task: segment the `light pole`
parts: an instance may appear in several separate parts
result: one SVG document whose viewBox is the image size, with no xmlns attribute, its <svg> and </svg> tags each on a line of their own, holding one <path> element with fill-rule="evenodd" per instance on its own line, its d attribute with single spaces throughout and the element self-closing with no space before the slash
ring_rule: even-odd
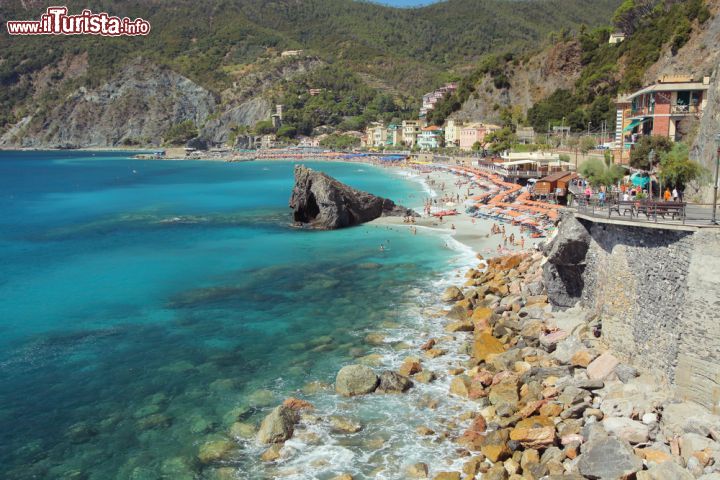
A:
<svg viewBox="0 0 720 480">
<path fill-rule="evenodd" d="M 719 180 L 718 175 L 720 172 L 720 133 L 715 135 L 716 148 L 716 164 L 714 184 L 713 208 L 712 215 L 711 224 L 717 225 L 718 223 L 716 217 L 717 202 L 718 192 L 718 182 Z"/>
<path fill-rule="evenodd" d="M 649 199 L 651 202 L 653 198 L 652 191 L 652 173 L 654 160 L 655 156 L 655 152 L 654 149 L 651 149 L 648 155 L 649 165 L 650 163 L 649 170 Z"/>
</svg>

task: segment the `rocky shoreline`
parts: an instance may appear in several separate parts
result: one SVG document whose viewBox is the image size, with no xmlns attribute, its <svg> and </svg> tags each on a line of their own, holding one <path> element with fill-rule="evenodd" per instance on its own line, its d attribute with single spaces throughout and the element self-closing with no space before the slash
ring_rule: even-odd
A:
<svg viewBox="0 0 720 480">
<path fill-rule="evenodd" d="M 541 252 L 517 254 L 489 259 L 466 273 L 464 285 L 447 288 L 441 299 L 447 306 L 437 320 L 444 323 L 445 337 L 421 339 L 416 352 L 409 351 L 398 371 L 376 371 L 364 364 L 344 366 L 337 374 L 334 391 L 342 396 L 401 394 L 416 384 L 433 382 L 437 377 L 449 377 L 448 400 L 462 400 L 455 418 L 447 418 L 443 432 L 420 426 L 416 433 L 456 444 L 456 458 L 407 465 L 404 478 L 512 480 L 569 479 L 610 479 L 633 478 L 640 480 L 689 479 L 720 480 L 720 451 L 718 418 L 671 399 L 668 389 L 653 376 L 619 360 L 603 343 L 600 320 L 577 308 L 558 313 L 549 305 L 542 274 L 546 259 Z M 328 421 L 334 432 L 356 432 L 364 427 L 351 419 L 317 414 L 309 402 L 291 397 L 265 417 L 254 440 L 267 446 L 261 458 L 268 463 L 280 459 L 283 443 L 295 435 L 307 435 L 311 425 Z M 447 372 L 430 371 L 425 362 L 450 354 L 454 345 L 460 345 L 460 362 L 449 362 Z M 437 398 L 417 408 L 437 408 Z M 340 480 L 353 479 L 348 473 L 333 478 Z M 437 470 L 443 464 L 453 468 Z"/>
</svg>

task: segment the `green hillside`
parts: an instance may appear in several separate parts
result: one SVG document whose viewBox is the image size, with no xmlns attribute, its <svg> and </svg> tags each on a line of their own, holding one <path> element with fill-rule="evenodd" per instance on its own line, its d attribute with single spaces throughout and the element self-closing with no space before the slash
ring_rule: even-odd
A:
<svg viewBox="0 0 720 480">
<path fill-rule="evenodd" d="M 66 57 L 87 52 L 89 68 L 83 78 L 64 83 L 65 91 L 82 85 L 92 87 L 102 84 L 125 63 L 140 56 L 175 70 L 218 94 L 232 84 L 233 79 L 229 72 L 286 49 L 301 49 L 352 74 L 360 74 L 376 88 L 389 89 L 414 97 L 448 79 L 460 77 L 485 54 L 536 48 L 554 31 L 579 29 L 581 25 L 595 26 L 607 24 L 621 0 L 451 0 L 416 9 L 397 9 L 376 4 L 347 0 L 210 0 L 199 2 L 192 0 L 159 0 L 83 1 L 71 0 L 66 3 L 72 14 L 84 8 L 130 17 L 143 17 L 151 22 L 153 31 L 147 38 L 57 37 L 11 37 L 3 31 L 0 39 L 0 125 L 17 120 L 36 87 L 26 78 L 31 74 Z M 11 0 L 0 4 L 0 21 L 37 18 L 46 6 L 44 2 Z M 43 97 L 50 103 L 60 101 L 63 92 L 50 92 Z"/>
</svg>

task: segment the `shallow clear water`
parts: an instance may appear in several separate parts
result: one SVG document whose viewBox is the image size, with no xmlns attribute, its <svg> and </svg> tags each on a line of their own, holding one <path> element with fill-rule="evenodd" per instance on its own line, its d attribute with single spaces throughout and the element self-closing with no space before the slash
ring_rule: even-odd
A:
<svg viewBox="0 0 720 480">
<path fill-rule="evenodd" d="M 354 445 L 352 438 L 323 440 L 323 451 L 297 443 L 296 449 L 317 460 L 310 469 L 300 453 L 286 463 L 295 470 L 280 472 L 257 462 L 258 446 L 240 443 L 228 463 L 202 466 L 196 458 L 201 443 L 227 436 L 230 425 L 239 419 L 256 424 L 268 409 L 312 380 L 331 382 L 339 366 L 379 349 L 362 341 L 367 332 L 382 330 L 408 342 L 419 341 L 413 322 L 419 322 L 422 307 L 432 302 L 429 292 L 458 260 L 458 254 L 443 247 L 447 239 L 429 235 L 412 236 L 405 229 L 367 226 L 332 232 L 308 232 L 290 228 L 287 202 L 292 184 L 292 162 L 236 163 L 132 160 L 122 153 L 42 152 L 0 152 L 0 460 L 4 478 L 85 478 L 89 479 L 216 478 L 230 470 L 239 478 L 326 478 L 352 460 L 357 478 L 374 478 L 373 469 L 393 461 L 407 442 L 392 439 L 392 417 L 376 408 L 407 409 L 402 398 L 357 401 L 354 414 L 369 424 L 360 438 L 386 435 L 385 448 Z M 358 188 L 389 197 L 406 206 L 421 206 L 424 192 L 420 184 L 389 170 L 358 164 L 304 162 Z M 331 394 L 311 396 L 321 409 L 352 408 Z M 389 347 L 383 349 L 388 364 L 399 362 Z"/>
</svg>

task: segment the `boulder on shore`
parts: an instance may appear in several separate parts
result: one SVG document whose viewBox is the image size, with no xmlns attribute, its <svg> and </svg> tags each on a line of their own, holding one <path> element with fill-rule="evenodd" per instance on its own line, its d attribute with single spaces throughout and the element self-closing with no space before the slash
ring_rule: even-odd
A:
<svg viewBox="0 0 720 480">
<path fill-rule="evenodd" d="M 379 378 L 369 367 L 362 365 L 349 365 L 342 368 L 338 373 L 336 377 L 336 392 L 345 396 L 351 396 L 367 394 L 375 391 L 379 383 Z"/>
<path fill-rule="evenodd" d="M 382 393 L 400 393 L 404 392 L 413 386 L 413 382 L 407 377 L 392 371 L 386 370 L 381 373 L 379 379 L 379 384 L 377 388 L 377 392 Z"/>
<path fill-rule="evenodd" d="M 376 196 L 369 193 L 354 189 L 321 172 L 314 171 L 302 165 L 296 165 L 295 170 L 295 183 L 290 200 L 289 205 L 293 210 L 293 220 L 321 230 L 336 229 L 357 225 L 374 220 L 382 216 L 419 216 L 414 212 L 404 207 L 397 205 L 391 200 Z"/>
<path fill-rule="evenodd" d="M 296 410 L 286 406 L 282 405 L 277 407 L 269 414 L 265 418 L 262 422 L 257 435 L 257 442 L 264 444 L 278 443 L 283 442 L 291 437 L 294 431 L 295 426 L 299 420 L 299 416 Z"/>
<path fill-rule="evenodd" d="M 641 460 L 635 455 L 627 443 L 612 437 L 604 437 L 591 442 L 586 445 L 586 451 L 579 457 L 578 468 L 581 474 L 588 478 L 603 480 L 611 480 L 621 478 L 625 478 L 642 469 L 643 465 Z"/>
<path fill-rule="evenodd" d="M 570 214 L 562 214 L 560 225 L 557 236 L 545 248 L 545 253 L 547 260 L 543 267 L 542 278 L 547 290 L 548 299 L 555 307 L 566 308 L 574 306 L 580 299 L 584 285 L 583 276 L 586 263 L 585 258 L 590 245 L 590 236 L 586 228 L 575 218 Z"/>
</svg>

